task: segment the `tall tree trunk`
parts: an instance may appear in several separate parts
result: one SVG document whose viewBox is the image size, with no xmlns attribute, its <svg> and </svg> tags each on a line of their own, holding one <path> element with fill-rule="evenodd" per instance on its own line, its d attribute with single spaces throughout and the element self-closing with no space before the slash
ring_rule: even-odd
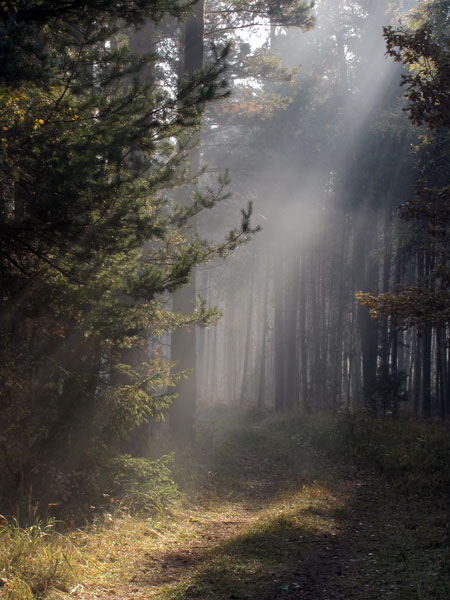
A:
<svg viewBox="0 0 450 600">
<path fill-rule="evenodd" d="M 247 320 L 246 325 L 246 335 L 244 348 L 243 367 L 240 397 L 240 402 L 241 406 L 244 405 L 248 392 L 250 355 L 251 347 L 252 325 L 253 315 L 255 302 L 254 297 L 254 264 L 252 264 L 251 275 L 251 283 L 249 292 L 247 312 L 244 316 Z"/>
<path fill-rule="evenodd" d="M 444 385 L 443 350 L 443 342 L 442 327 L 439 325 L 436 329 L 436 382 L 436 393 L 441 419 L 444 420 L 446 416 L 446 411 L 445 394 Z"/>
<path fill-rule="evenodd" d="M 322 371 L 321 358 L 320 352 L 321 348 L 320 323 L 320 309 L 318 295 L 318 281 L 319 277 L 318 270 L 318 258 L 311 252 L 310 267 L 310 300 L 311 321 L 312 335 L 310 339 L 310 345 L 312 349 L 313 356 L 311 378 L 312 395 L 315 403 L 322 408 L 324 407 L 324 399 L 321 394 L 323 389 L 322 382 L 324 375 Z"/>
<path fill-rule="evenodd" d="M 382 394 L 382 410 L 384 415 L 388 407 L 388 402 L 390 393 L 389 386 L 389 319 L 384 317 L 381 327 L 381 372 Z M 391 209 L 388 203 L 386 203 L 384 215 L 383 231 L 384 245 L 383 270 L 383 275 L 382 292 L 388 292 L 390 288 L 390 279 L 392 259 L 392 246 L 391 223 L 392 218 Z"/>
<path fill-rule="evenodd" d="M 430 322 L 426 321 L 423 326 L 422 349 L 422 416 L 427 419 L 427 418 L 431 417 L 431 360 L 432 338 L 432 327 Z M 426 248 L 423 260 L 423 275 L 422 277 L 419 271 L 419 281 L 424 285 L 429 286 L 429 277 L 431 269 L 431 258 L 429 250 Z"/>
<path fill-rule="evenodd" d="M 195 327 L 188 329 L 178 329 L 173 332 L 171 342 L 171 358 L 176 364 L 177 371 L 189 371 L 189 376 L 180 380 L 176 388 L 177 397 L 171 407 L 169 420 L 173 438 L 179 445 L 189 444 L 193 440 L 197 390 L 196 385 L 196 334 Z M 189 74 L 203 67 L 204 39 L 204 0 L 200 0 L 194 7 L 194 15 L 185 23 L 184 44 L 184 57 L 183 74 Z M 195 308 L 196 291 L 195 270 L 191 275 L 189 283 L 175 292 L 173 296 L 173 311 L 178 312 L 190 312 Z M 194 173 L 198 171 L 200 164 L 200 156 L 199 149 L 195 148 L 191 153 L 191 169 Z"/>
<path fill-rule="evenodd" d="M 397 419 L 399 410 L 399 401 L 400 385 L 398 363 L 399 332 L 393 319 L 391 318 L 390 322 L 391 328 L 391 355 L 390 366 L 391 378 L 393 383 L 393 387 L 390 391 L 392 395 L 392 416 L 394 420 Z M 402 254 L 401 249 L 398 249 L 396 260 L 394 285 L 394 289 L 398 289 L 401 281 L 402 265 Z"/>
<path fill-rule="evenodd" d="M 284 273 L 284 263 L 283 258 L 280 254 L 275 262 L 276 268 L 274 288 L 274 330 L 275 374 L 275 409 L 282 410 L 286 409 L 285 402 L 285 335 L 283 323 L 284 317 L 283 295 Z"/>
<path fill-rule="evenodd" d="M 298 313 L 299 291 L 299 265 L 297 255 L 294 247 L 290 252 L 288 260 L 288 284 L 285 289 L 286 294 L 285 311 L 285 325 L 284 329 L 285 333 L 286 356 L 285 375 L 285 405 L 288 410 L 298 407 L 299 395 L 298 340 Z"/>
<path fill-rule="evenodd" d="M 363 377 L 363 389 L 365 406 L 371 410 L 374 415 L 377 411 L 376 396 L 378 343 L 377 336 L 377 320 L 372 318 L 367 307 L 360 305 L 358 311 L 361 342 Z M 356 236 L 356 242 L 354 250 L 356 251 L 356 273 L 360 283 L 359 288 L 377 294 L 377 264 L 374 257 L 369 254 L 375 248 L 374 238 L 376 231 L 375 213 L 367 209 L 359 231 Z"/>
<path fill-rule="evenodd" d="M 267 344 L 267 331 L 268 325 L 267 321 L 269 282 L 268 272 L 266 270 L 264 287 L 263 306 L 262 331 L 261 353 L 259 365 L 259 377 L 257 403 L 258 409 L 262 409 L 264 405 L 266 386 L 266 372 L 267 350 L 266 352 Z"/>
<path fill-rule="evenodd" d="M 299 326 L 300 348 L 301 372 L 302 405 L 306 411 L 310 411 L 310 405 L 308 389 L 308 356 L 307 333 L 306 325 L 307 309 L 307 256 L 304 250 L 301 259 L 300 291 L 299 304 Z"/>
</svg>

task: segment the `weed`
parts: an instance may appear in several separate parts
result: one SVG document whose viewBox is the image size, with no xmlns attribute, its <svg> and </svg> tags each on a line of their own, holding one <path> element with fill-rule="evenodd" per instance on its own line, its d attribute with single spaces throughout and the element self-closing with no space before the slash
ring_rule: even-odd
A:
<svg viewBox="0 0 450 600">
<path fill-rule="evenodd" d="M 0 530 L 0 575 L 4 583 L 1 593 L 5 600 L 30 600 L 43 597 L 52 589 L 61 590 L 67 590 L 73 578 L 72 557 L 71 547 L 67 539 L 55 531 L 55 523 L 51 521 L 46 523 L 36 520 L 34 524 L 27 528 L 21 528 L 18 523 L 14 521 Z"/>
</svg>

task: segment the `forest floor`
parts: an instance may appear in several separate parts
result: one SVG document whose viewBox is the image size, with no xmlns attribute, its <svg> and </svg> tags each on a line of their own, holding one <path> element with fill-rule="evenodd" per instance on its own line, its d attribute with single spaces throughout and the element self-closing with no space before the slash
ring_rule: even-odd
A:
<svg viewBox="0 0 450 600">
<path fill-rule="evenodd" d="M 427 499 L 396 481 L 359 468 L 349 462 L 334 460 L 315 448 L 307 434 L 287 419 L 229 422 L 219 424 L 213 420 L 204 421 L 197 451 L 177 466 L 185 499 L 157 519 L 138 519 L 125 515 L 116 518 L 113 514 L 96 531 L 73 533 L 73 541 L 79 555 L 76 581 L 67 597 L 83 600 L 190 600 L 272 600 L 394 599 L 450 599 L 450 565 L 448 517 L 448 498 L 440 499 L 432 495 Z"/>
</svg>

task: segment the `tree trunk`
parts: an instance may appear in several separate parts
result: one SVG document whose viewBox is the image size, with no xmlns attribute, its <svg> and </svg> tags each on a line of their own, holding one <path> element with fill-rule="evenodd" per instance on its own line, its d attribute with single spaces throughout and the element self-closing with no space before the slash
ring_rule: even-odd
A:
<svg viewBox="0 0 450 600">
<path fill-rule="evenodd" d="M 171 407 L 169 420 L 173 439 L 177 444 L 182 446 L 193 441 L 197 391 L 196 384 L 196 336 L 195 327 L 188 329 L 177 329 L 172 333 L 171 346 L 171 358 L 176 364 L 176 369 L 180 371 L 189 371 L 188 377 L 180 380 L 175 389 L 177 396 Z M 184 46 L 184 57 L 183 74 L 189 74 L 201 68 L 203 64 L 204 43 L 203 39 L 204 27 L 204 0 L 200 0 L 195 6 L 193 16 L 185 23 Z M 195 308 L 196 291 L 195 270 L 191 275 L 190 282 L 176 291 L 173 296 L 173 311 L 178 312 L 190 312 Z M 191 153 L 191 171 L 195 173 L 199 170 L 200 160 L 199 148 L 195 148 Z"/>
<path fill-rule="evenodd" d="M 265 278 L 263 304 L 262 334 L 262 341 L 259 371 L 258 396 L 257 403 L 258 409 L 262 409 L 264 406 L 266 383 L 266 364 L 267 356 L 266 358 L 267 338 L 267 311 L 269 284 L 269 277 L 266 271 Z"/>
<path fill-rule="evenodd" d="M 279 256 L 275 263 L 276 267 L 274 290 L 274 340 L 275 362 L 275 407 L 278 411 L 286 409 L 285 402 L 285 334 L 283 324 L 284 317 L 283 296 L 284 273 L 283 256 Z"/>
<path fill-rule="evenodd" d="M 308 388 L 308 358 L 307 335 L 306 325 L 307 309 L 307 291 L 306 287 L 307 283 L 307 259 L 306 254 L 304 251 L 301 260 L 300 292 L 299 303 L 299 326 L 300 348 L 301 372 L 301 379 L 302 401 L 303 407 L 306 411 L 310 411 L 310 406 Z"/>
</svg>

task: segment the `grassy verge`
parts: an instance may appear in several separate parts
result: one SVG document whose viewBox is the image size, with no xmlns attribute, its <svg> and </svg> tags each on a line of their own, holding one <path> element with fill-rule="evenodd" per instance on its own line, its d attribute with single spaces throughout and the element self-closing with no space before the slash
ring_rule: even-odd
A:
<svg viewBox="0 0 450 600">
<path fill-rule="evenodd" d="M 351 460 L 379 474 L 398 478 L 406 490 L 416 493 L 422 492 L 427 493 L 445 492 L 450 490 L 450 430 L 448 426 L 436 423 L 424 423 L 406 420 L 374 420 L 364 412 L 334 417 L 330 415 L 308 416 L 301 420 L 299 430 L 317 446 L 331 456 L 346 460 Z"/>
<path fill-rule="evenodd" d="M 178 502 L 180 495 L 169 468 L 174 459 L 170 454 L 154 460 L 138 459 L 125 455 L 113 460 L 98 474 L 96 484 L 92 485 L 93 473 L 83 482 L 80 477 L 78 496 L 73 485 L 70 496 L 74 500 L 66 507 L 67 521 L 63 521 L 64 511 L 59 520 L 35 521 L 34 525 L 21 527 L 16 520 L 11 518 L 0 525 L 0 598 L 6 600 L 31 600 L 76 597 L 91 585 L 95 585 L 99 582 L 104 585 L 131 577 L 136 563 L 149 546 L 148 540 L 160 537 L 155 528 L 164 520 L 163 512 L 170 504 Z M 73 515 L 77 514 L 77 524 L 83 512 L 88 512 L 84 527 L 76 527 Z M 49 505 L 61 509 L 62 501 Z M 97 507 L 86 501 L 86 497 L 96 502 Z"/>
<path fill-rule="evenodd" d="M 354 551 L 370 556 L 364 567 L 366 589 L 379 589 L 390 598 L 443 599 L 450 599 L 450 532 L 449 528 L 450 506 L 450 432 L 448 426 L 435 423 L 420 423 L 403 420 L 397 422 L 374 420 L 364 413 L 336 417 L 329 415 L 299 416 L 288 425 L 314 447 L 325 453 L 335 463 L 353 463 L 361 469 L 363 476 L 371 480 L 370 492 L 375 498 L 362 497 L 363 505 L 356 509 L 363 514 L 372 511 L 367 518 L 373 525 L 373 530 L 355 540 Z M 378 583 L 381 575 L 384 581 L 383 585 Z"/>
<path fill-rule="evenodd" d="M 13 525 L 0 531 L 0 598 L 19 600 L 72 598 L 87 600 L 114 597 L 118 600 L 187 600 L 198 597 L 211 600 L 315 598 L 345 597 L 366 600 L 385 598 L 396 600 L 447 600 L 450 596 L 450 536 L 449 532 L 450 448 L 448 431 L 438 426 L 409 423 L 374 422 L 363 415 L 336 418 L 329 415 L 269 415 L 263 421 L 217 409 L 201 419 L 197 447 L 177 458 L 172 471 L 184 493 L 169 510 L 132 516 L 130 502 L 112 503 L 111 508 L 89 526 L 59 535 L 51 525 L 38 524 L 25 530 Z M 130 481 L 127 490 L 140 494 Z"/>
<path fill-rule="evenodd" d="M 71 545 L 67 537 L 57 533 L 52 522 L 43 524 L 37 520 L 33 526 L 26 528 L 22 528 L 14 522 L 0 529 L 0 596 L 6 600 L 30 600 L 43 597 L 56 597 L 64 592 L 69 591 L 74 578 L 73 567 L 75 563 Z"/>
</svg>

